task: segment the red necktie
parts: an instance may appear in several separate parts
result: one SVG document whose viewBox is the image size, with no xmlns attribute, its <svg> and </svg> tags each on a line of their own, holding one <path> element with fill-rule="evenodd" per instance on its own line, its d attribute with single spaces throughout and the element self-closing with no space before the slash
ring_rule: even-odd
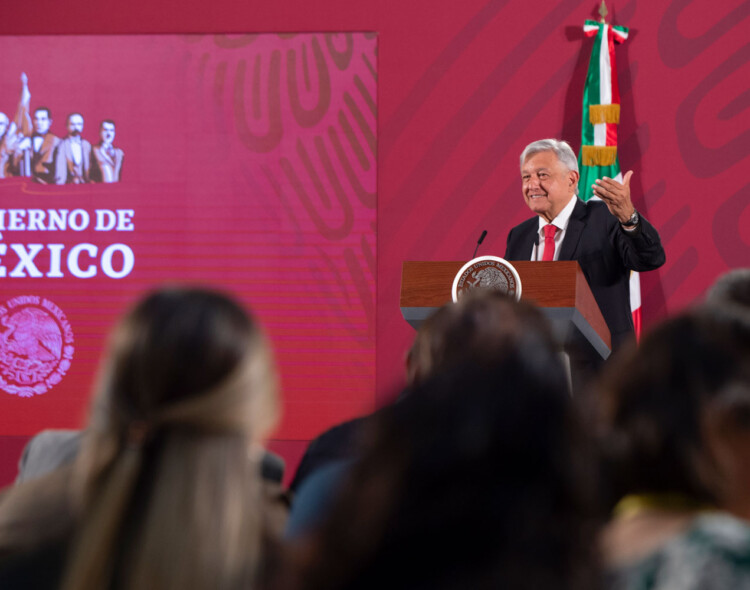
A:
<svg viewBox="0 0 750 590">
<path fill-rule="evenodd" d="M 544 234 L 545 238 L 544 245 L 543 261 L 553 261 L 554 257 L 555 249 L 555 242 L 554 237 L 556 232 L 558 228 L 555 225 L 549 224 L 544 227 Z"/>
</svg>

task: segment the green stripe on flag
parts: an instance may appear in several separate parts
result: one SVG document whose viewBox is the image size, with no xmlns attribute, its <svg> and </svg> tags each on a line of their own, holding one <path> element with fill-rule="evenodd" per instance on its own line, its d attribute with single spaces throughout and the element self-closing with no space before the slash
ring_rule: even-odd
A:
<svg viewBox="0 0 750 590">
<path fill-rule="evenodd" d="M 599 61 L 601 42 L 604 29 L 600 26 L 594 41 L 586 81 L 584 89 L 582 123 L 582 144 L 589 145 L 593 145 L 594 141 L 594 128 L 589 119 L 589 105 L 600 103 L 600 86 Z"/>
<path fill-rule="evenodd" d="M 625 37 L 627 38 L 629 34 L 629 29 L 626 27 L 618 25 L 612 25 L 613 29 L 621 34 Z"/>
</svg>

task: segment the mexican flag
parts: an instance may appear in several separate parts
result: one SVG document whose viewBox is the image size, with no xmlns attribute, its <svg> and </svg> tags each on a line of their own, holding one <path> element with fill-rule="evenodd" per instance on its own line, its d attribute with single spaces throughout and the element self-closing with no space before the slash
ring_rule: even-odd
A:
<svg viewBox="0 0 750 590">
<path fill-rule="evenodd" d="M 620 99 L 614 48 L 615 43 L 624 43 L 628 37 L 628 28 L 590 20 L 586 20 L 583 29 L 587 36 L 595 36 L 583 95 L 582 140 L 578 160 L 580 174 L 579 187 L 579 195 L 582 200 L 597 199 L 591 187 L 597 178 L 606 176 L 622 182 L 622 177 L 617 148 L 617 128 L 620 118 Z M 641 303 L 639 274 L 632 271 L 630 283 L 630 299 L 636 336 L 640 336 L 641 326 Z"/>
</svg>

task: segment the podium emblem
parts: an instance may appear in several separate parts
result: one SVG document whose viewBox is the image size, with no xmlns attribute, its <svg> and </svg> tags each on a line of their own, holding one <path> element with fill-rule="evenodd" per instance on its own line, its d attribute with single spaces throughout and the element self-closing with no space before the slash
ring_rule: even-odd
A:
<svg viewBox="0 0 750 590">
<path fill-rule="evenodd" d="M 474 289 L 484 289 L 497 290 L 520 301 L 522 290 L 520 277 L 516 269 L 507 261 L 501 258 L 493 256 L 481 256 L 469 261 L 459 270 L 454 279 L 452 289 L 452 296 L 453 302 L 457 302 L 465 293 Z"/>
</svg>

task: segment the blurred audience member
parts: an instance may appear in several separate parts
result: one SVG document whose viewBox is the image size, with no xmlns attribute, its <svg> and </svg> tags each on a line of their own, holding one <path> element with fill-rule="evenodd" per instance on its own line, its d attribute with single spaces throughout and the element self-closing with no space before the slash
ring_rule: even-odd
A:
<svg viewBox="0 0 750 590">
<path fill-rule="evenodd" d="M 516 340 L 527 326 L 531 329 L 548 330 L 546 318 L 528 305 L 516 306 L 503 294 L 491 291 L 483 291 L 464 298 L 460 304 L 448 303 L 440 308 L 422 323 L 406 358 L 407 381 L 409 385 L 419 384 L 435 372 L 449 368 L 469 359 L 491 357 L 496 349 L 489 341 Z M 288 524 L 287 536 L 291 538 L 304 534 L 320 523 L 337 497 L 338 487 L 355 459 L 360 455 L 362 435 L 370 416 L 353 419 L 333 427 L 312 441 L 304 455 L 290 486 L 295 495 Z"/>
<path fill-rule="evenodd" d="M 47 429 L 32 437 L 24 448 L 19 463 L 16 485 L 51 472 L 74 461 L 79 451 L 84 432 L 79 430 L 65 430 Z M 284 459 L 280 456 L 267 450 L 263 450 L 261 461 L 261 475 L 264 480 L 278 484 L 282 483 L 285 467 Z"/>
<path fill-rule="evenodd" d="M 745 326 L 708 308 L 669 320 L 647 335 L 638 349 L 634 348 L 610 365 L 603 389 L 604 441 L 615 498 L 620 499 L 604 538 L 604 552 L 615 589 L 725 589 L 750 588 L 750 526 L 735 516 L 750 518 L 750 333 Z"/>
<path fill-rule="evenodd" d="M 746 311 L 750 311 L 750 268 L 738 268 L 730 271 L 719 277 L 708 291 L 706 298 L 706 304 L 714 306 L 738 306 Z"/>
<path fill-rule="evenodd" d="M 305 496 L 304 483 L 322 469 L 326 475 L 316 478 L 310 489 L 315 490 L 315 505 L 319 510 L 312 511 L 307 506 L 303 510 L 305 515 L 302 519 L 304 524 L 295 522 L 299 516 L 298 508 L 293 508 L 290 523 L 292 528 L 289 532 L 295 535 L 313 521 L 309 519 L 329 504 L 331 492 L 328 487 L 332 479 L 338 480 L 352 460 L 358 457 L 362 430 L 370 416 L 366 415 L 349 420 L 330 428 L 311 441 L 300 462 L 290 485 L 290 490 L 299 497 Z M 445 331 L 441 326 L 451 324 L 451 318 L 457 317 L 453 310 L 454 306 L 451 302 L 440 308 L 422 323 L 406 358 L 407 384 L 415 384 L 430 373 L 438 356 L 443 356 L 442 352 L 445 342 L 441 334 Z"/>
<path fill-rule="evenodd" d="M 527 306 L 514 306 L 505 295 L 498 292 L 486 291 L 467 297 L 459 304 L 448 303 L 440 308 L 422 323 L 406 358 L 407 385 L 417 385 L 437 370 L 441 370 L 473 358 L 482 357 L 493 352 L 488 347 L 488 340 L 518 338 L 528 323 L 536 329 L 546 329 L 547 321 L 543 316 Z M 333 427 L 312 441 L 301 461 L 290 486 L 291 491 L 297 491 L 304 480 L 318 469 L 334 462 L 350 460 L 357 455 L 359 436 L 367 416 L 348 421 Z"/>
<path fill-rule="evenodd" d="M 0 550 L 7 556 L 0 574 L 0 587 L 61 587 L 66 589 L 249 588 L 263 575 L 262 564 L 267 563 L 273 532 L 263 501 L 258 465 L 259 445 L 277 420 L 277 380 L 268 344 L 257 325 L 237 304 L 221 295 L 198 289 L 164 289 L 141 301 L 114 332 L 86 433 L 73 466 L 15 487 L 0 505 Z"/>
<path fill-rule="evenodd" d="M 79 451 L 83 432 L 78 430 L 45 430 L 30 439 L 24 448 L 19 463 L 19 471 L 16 484 L 42 476 L 74 461 Z"/>
<path fill-rule="evenodd" d="M 298 544 L 297 566 L 278 586 L 290 589 L 491 589 L 584 589 L 597 587 L 596 528 L 591 482 L 593 475 L 588 446 L 578 426 L 567 386 L 567 379 L 548 325 L 539 310 L 496 295 L 471 297 L 441 310 L 431 325 L 429 342 L 417 339 L 421 348 L 413 356 L 432 359 L 430 366 L 398 402 L 377 413 L 368 424 L 362 459 L 355 463 L 328 520 L 304 543 Z"/>
</svg>

